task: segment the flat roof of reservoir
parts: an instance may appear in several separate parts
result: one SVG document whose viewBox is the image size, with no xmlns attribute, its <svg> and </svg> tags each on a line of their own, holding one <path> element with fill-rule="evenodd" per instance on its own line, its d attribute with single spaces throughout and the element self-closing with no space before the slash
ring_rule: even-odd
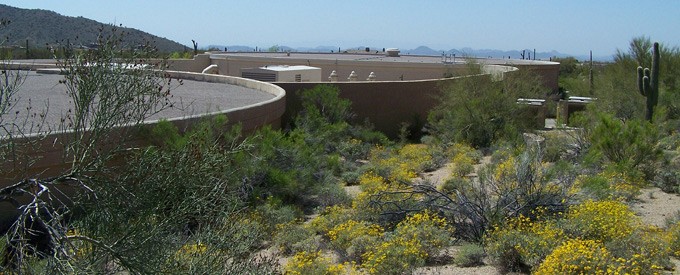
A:
<svg viewBox="0 0 680 275">
<path fill-rule="evenodd" d="M 254 89 L 223 83 L 202 82 L 189 80 L 183 80 L 181 85 L 174 79 L 171 84 L 170 101 L 174 106 L 151 116 L 148 120 L 157 120 L 155 119 L 182 117 L 232 109 L 250 105 L 273 99 L 275 95 Z M 24 125 L 24 119 L 28 119 L 28 124 L 38 122 L 39 118 L 31 115 L 46 112 L 45 126 L 50 126 L 39 129 L 26 129 L 30 133 L 58 129 L 62 116 L 73 106 L 66 92 L 66 86 L 58 82 L 64 79 L 64 75 L 52 74 L 43 74 L 32 71 L 14 71 L 26 78 L 14 99 L 18 100 L 10 113 L 2 116 L 2 120 L 6 122 L 14 120 L 20 125 Z"/>
<path fill-rule="evenodd" d="M 378 62 L 413 63 L 436 64 L 449 64 L 454 61 L 454 57 L 448 54 L 445 56 L 412 55 L 402 52 L 400 56 L 388 56 L 383 52 L 374 53 L 375 51 L 369 53 L 363 52 L 339 53 L 289 52 L 210 52 L 211 59 L 221 59 L 231 57 L 245 57 L 256 58 L 279 59 L 283 60 L 288 59 L 330 60 Z M 465 64 L 469 58 L 473 59 L 477 62 L 485 64 L 501 65 L 512 64 L 521 65 L 560 64 L 556 62 L 541 60 L 529 60 L 517 59 L 495 58 L 468 57 L 457 55 L 455 58 L 455 64 Z"/>
</svg>

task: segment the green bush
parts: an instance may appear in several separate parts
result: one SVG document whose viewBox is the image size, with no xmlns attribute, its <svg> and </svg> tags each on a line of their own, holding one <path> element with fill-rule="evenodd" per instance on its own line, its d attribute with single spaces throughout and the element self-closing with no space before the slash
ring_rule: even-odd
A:
<svg viewBox="0 0 680 275">
<path fill-rule="evenodd" d="M 472 182 L 470 179 L 462 177 L 453 177 L 443 182 L 445 183 L 440 186 L 440 191 L 447 194 L 452 194 L 457 191 L 468 192 L 469 188 L 473 188 Z"/>
<path fill-rule="evenodd" d="M 468 243 L 460 247 L 460 248 L 456 255 L 454 256 L 453 261 L 457 266 L 464 267 L 472 267 L 477 266 L 484 265 L 484 258 L 486 254 L 483 247 L 477 244 L 472 243 Z"/>
<path fill-rule="evenodd" d="M 445 89 L 441 102 L 429 115 L 428 121 L 432 128 L 435 136 L 442 141 L 466 142 L 476 148 L 485 148 L 500 140 L 510 140 L 519 141 L 524 130 L 533 128 L 535 120 L 527 106 L 517 104 L 517 98 L 535 98 L 544 96 L 542 84 L 535 76 L 520 71 L 505 74 L 505 78 L 501 81 L 494 81 L 489 77 L 485 76 L 467 77 L 458 79 Z M 470 66 L 470 74 L 482 73 L 482 67 Z"/>
<path fill-rule="evenodd" d="M 537 269 L 535 273 L 540 274 L 604 274 L 617 271 L 611 270 L 611 266 L 615 263 L 615 259 L 601 243 L 591 240 L 583 240 L 578 239 L 568 241 L 556 248 Z"/>
<path fill-rule="evenodd" d="M 609 115 L 601 115 L 590 137 L 592 144 L 590 153 L 601 156 L 607 161 L 634 168 L 643 165 L 652 165 L 660 157 L 661 151 L 656 147 L 659 137 L 657 128 L 652 124 L 646 121 L 634 119 L 630 120 L 624 122 Z"/>
<path fill-rule="evenodd" d="M 283 255 L 289 255 L 305 251 L 308 252 L 315 252 L 320 250 L 321 238 L 318 234 L 317 236 L 314 231 L 306 226 L 298 222 L 290 222 L 276 225 L 277 229 L 274 235 L 273 240 L 274 244 L 279 247 L 280 250 Z"/>
<path fill-rule="evenodd" d="M 332 228 L 326 235 L 328 238 L 332 247 L 337 251 L 346 259 L 354 261 L 360 261 L 362 253 L 363 254 L 374 246 L 378 244 L 382 237 L 383 233 L 383 228 L 377 225 L 362 221 L 349 220 Z"/>
<path fill-rule="evenodd" d="M 299 275 L 337 275 L 344 274 L 346 268 L 343 264 L 334 265 L 331 258 L 326 256 L 322 255 L 321 251 L 315 252 L 303 252 L 305 251 L 295 254 L 285 267 L 284 274 Z"/>
<path fill-rule="evenodd" d="M 655 179 L 654 180 L 655 185 L 662 189 L 664 192 L 673 193 L 680 193 L 680 155 L 678 150 L 671 151 L 665 151 L 663 163 L 660 166 Z"/>
</svg>

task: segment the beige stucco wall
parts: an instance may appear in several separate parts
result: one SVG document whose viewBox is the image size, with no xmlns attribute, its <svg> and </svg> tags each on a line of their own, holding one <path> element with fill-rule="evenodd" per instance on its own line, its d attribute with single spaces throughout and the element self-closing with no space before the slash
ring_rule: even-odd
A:
<svg viewBox="0 0 680 275">
<path fill-rule="evenodd" d="M 366 80 L 371 72 L 375 72 L 377 81 L 392 81 L 407 80 L 440 79 L 447 73 L 453 74 L 464 71 L 466 68 L 461 65 L 448 65 L 425 63 L 405 63 L 381 61 L 332 60 L 322 59 L 297 59 L 293 57 L 282 59 L 268 57 L 236 56 L 215 56 L 212 60 L 212 64 L 217 64 L 220 69 L 220 74 L 238 76 L 241 68 L 261 67 L 267 65 L 304 65 L 321 68 L 322 81 L 325 81 L 334 69 L 338 75 L 340 81 L 346 81 L 351 72 L 355 71 L 359 80 Z"/>
<path fill-rule="evenodd" d="M 218 54 L 211 56 L 211 63 L 219 66 L 219 74 L 234 76 L 240 76 L 240 69 L 245 68 L 261 67 L 268 65 L 305 65 L 322 68 L 322 82 L 328 81 L 328 77 L 332 71 L 336 71 L 339 81 L 348 81 L 348 77 L 352 71 L 356 72 L 359 81 L 366 80 L 371 72 L 375 73 L 377 81 L 393 81 L 439 79 L 447 76 L 464 74 L 468 69 L 466 64 L 462 63 L 450 64 L 438 63 L 398 62 L 371 60 L 363 61 L 359 60 L 296 58 L 294 53 L 284 58 L 265 53 L 261 56 L 222 55 Z M 521 60 L 499 60 L 477 59 L 478 62 L 495 66 L 508 66 L 530 70 L 540 76 L 545 86 L 553 92 L 558 90 L 559 63 L 552 62 Z M 497 64 L 493 62 L 500 62 L 503 64 Z"/>
<path fill-rule="evenodd" d="M 168 70 L 190 72 L 196 72 L 201 73 L 207 66 L 211 65 L 210 56 L 209 54 L 198 54 L 193 57 L 193 59 L 168 59 Z"/>
<path fill-rule="evenodd" d="M 426 121 L 428 114 L 439 103 L 438 98 L 441 94 L 441 88 L 463 78 L 457 78 L 410 81 L 387 81 L 337 82 L 333 83 L 323 82 L 313 83 L 278 82 L 274 83 L 287 91 L 287 107 L 281 123 L 285 126 L 290 123 L 301 107 L 300 99 L 297 94 L 299 90 L 310 89 L 319 84 L 327 84 L 337 86 L 340 91 L 340 97 L 352 101 L 351 107 L 356 116 L 356 121 L 360 123 L 367 119 L 374 125 L 375 129 L 382 132 L 391 137 L 396 137 L 399 133 L 402 123 L 408 123 L 421 128 Z M 469 76 L 470 77 L 490 77 L 487 75 Z"/>
</svg>

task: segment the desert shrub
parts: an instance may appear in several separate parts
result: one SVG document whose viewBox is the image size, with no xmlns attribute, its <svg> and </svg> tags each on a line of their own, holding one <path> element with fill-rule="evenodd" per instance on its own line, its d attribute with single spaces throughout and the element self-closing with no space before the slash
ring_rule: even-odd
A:
<svg viewBox="0 0 680 275">
<path fill-rule="evenodd" d="M 487 238 L 487 250 L 494 261 L 503 271 L 534 271 L 541 274 L 552 274 L 556 273 L 577 274 L 582 271 L 630 274 L 654 274 L 670 266 L 669 257 L 672 250 L 672 233 L 668 233 L 654 227 L 644 226 L 626 205 L 618 201 L 587 201 L 581 204 L 573 205 L 568 212 L 549 217 L 539 213 L 536 220 L 521 216 L 509 220 L 490 233 Z"/>
<path fill-rule="evenodd" d="M 312 229 L 302 224 L 298 221 L 295 221 L 277 225 L 277 230 L 274 235 L 272 240 L 275 245 L 279 247 L 279 249 L 283 255 L 288 255 L 305 251 L 308 252 L 314 252 L 318 251 L 320 247 L 321 237 L 315 233 Z"/>
<path fill-rule="evenodd" d="M 318 207 L 323 207 L 335 205 L 351 205 L 351 198 L 348 194 L 343 188 L 340 184 L 332 182 L 335 178 L 333 180 L 329 179 L 323 182 L 327 184 L 314 185 L 311 193 L 315 195 L 314 200 L 316 201 L 315 205 Z"/>
<path fill-rule="evenodd" d="M 556 162 L 567 157 L 567 153 L 573 148 L 575 142 L 573 137 L 568 134 L 564 131 L 554 131 L 552 132 L 547 132 L 541 135 L 546 138 L 544 145 L 542 149 L 542 156 L 544 161 L 551 162 Z"/>
<path fill-rule="evenodd" d="M 466 77 L 453 82 L 450 86 L 446 87 L 439 105 L 429 114 L 428 120 L 434 136 L 443 141 L 449 141 L 464 142 L 476 148 L 488 147 L 495 142 L 502 139 L 519 141 L 523 131 L 532 127 L 533 119 L 527 107 L 516 103 L 518 98 L 535 98 L 543 96 L 541 83 L 537 78 L 521 71 L 505 74 L 503 81 L 493 81 L 491 77 L 484 76 Z M 470 74 L 482 74 L 482 66 L 470 66 Z"/>
<path fill-rule="evenodd" d="M 650 226 L 637 226 L 634 232 L 625 238 L 611 240 L 603 245 L 617 258 L 618 268 L 623 269 L 628 274 L 657 274 L 661 272 L 665 269 L 669 269 L 673 267 L 670 261 L 669 255 L 671 255 L 671 246 L 668 239 L 666 239 L 665 232 L 658 228 Z"/>
<path fill-rule="evenodd" d="M 389 237 L 381 243 L 371 248 L 361 256 L 362 262 L 361 266 L 368 274 L 401 274 L 409 272 L 418 267 L 423 266 L 428 255 L 422 248 L 422 244 L 415 238 L 406 238 L 403 236 Z"/>
<path fill-rule="evenodd" d="M 627 169 L 627 167 L 616 165 L 607 165 L 603 171 L 595 175 L 582 175 L 577 179 L 576 186 L 581 188 L 587 196 L 595 199 L 602 200 L 606 199 L 628 201 L 634 200 L 640 193 L 640 190 L 647 184 L 639 170 Z"/>
<path fill-rule="evenodd" d="M 360 221 L 350 220 L 346 222 L 338 225 L 334 227 L 326 234 L 330 241 L 333 246 L 338 249 L 343 250 L 347 250 L 351 244 L 352 241 L 358 237 L 366 235 L 371 236 L 379 236 L 383 234 L 383 230 L 380 226 Z"/>
<path fill-rule="evenodd" d="M 558 212 L 566 210 L 566 206 L 574 195 L 572 191 L 572 177 L 549 177 L 548 167 L 540 161 L 534 153 L 527 152 L 517 157 L 506 156 L 489 165 L 483 167 L 478 171 L 479 181 L 475 183 L 469 188 L 463 188 L 452 194 L 450 199 L 457 205 L 451 210 L 444 212 L 453 222 L 456 226 L 457 235 L 465 239 L 476 240 L 481 240 L 486 230 L 501 223 L 507 218 L 521 215 L 530 216 L 532 211 L 543 206 L 547 212 Z"/>
<path fill-rule="evenodd" d="M 192 59 L 193 57 L 193 52 L 188 51 L 180 52 L 176 51 L 169 54 L 168 58 L 173 59 Z"/>
<path fill-rule="evenodd" d="M 352 202 L 352 207 L 356 214 L 357 219 L 369 221 L 376 223 L 384 227 L 391 227 L 406 217 L 410 209 L 421 209 L 416 207 L 421 196 L 412 194 L 408 192 L 408 184 L 396 182 L 392 182 L 370 171 L 361 176 L 360 181 L 360 187 L 362 191 L 356 196 Z"/>
<path fill-rule="evenodd" d="M 669 225 L 666 231 L 668 243 L 669 243 L 672 255 L 676 257 L 680 257 L 680 222 L 676 221 L 675 222 Z"/>
<path fill-rule="evenodd" d="M 338 153 L 348 161 L 350 162 L 354 162 L 358 160 L 366 159 L 371 148 L 372 144 L 366 142 L 362 142 L 361 140 L 354 138 L 349 138 L 351 139 L 341 141 L 337 146 Z"/>
<path fill-rule="evenodd" d="M 392 234 L 406 238 L 414 238 L 422 245 L 422 249 L 429 258 L 436 256 L 437 252 L 443 248 L 452 244 L 454 230 L 445 219 L 426 210 L 422 212 L 412 214 L 398 224 Z"/>
<path fill-rule="evenodd" d="M 589 153 L 602 157 L 605 161 L 622 165 L 632 168 L 638 168 L 638 166 L 651 165 L 660 157 L 661 152 L 656 146 L 659 138 L 657 128 L 649 122 L 636 119 L 625 121 L 625 122 L 607 115 L 600 115 L 598 122 L 590 136 L 592 144 Z"/>
<path fill-rule="evenodd" d="M 525 271 L 540 264 L 553 250 L 557 246 L 567 238 L 564 231 L 552 219 L 542 220 L 546 218 L 540 209 L 533 215 L 538 216 L 533 219 L 521 215 L 518 217 L 510 219 L 505 223 L 496 227 L 486 238 L 488 252 L 494 262 L 501 270 L 512 271 Z"/>
<path fill-rule="evenodd" d="M 670 193 L 680 193 L 680 155 L 676 149 L 673 151 L 667 151 L 665 155 L 665 159 L 662 165 L 660 166 L 658 171 L 654 180 L 654 184 L 665 192 Z"/>
<path fill-rule="evenodd" d="M 473 182 L 469 178 L 459 177 L 452 177 L 444 182 L 439 188 L 439 191 L 443 192 L 445 194 L 449 195 L 453 195 L 457 190 L 461 190 L 465 192 L 467 190 L 471 188 L 473 188 Z"/>
<path fill-rule="evenodd" d="M 454 157 L 457 155 L 462 154 L 471 159 L 474 163 L 478 163 L 481 159 L 482 155 L 479 151 L 468 145 L 463 143 L 453 143 L 445 148 L 446 152 L 446 155 Z"/>
<path fill-rule="evenodd" d="M 422 172 L 433 167 L 432 159 L 429 148 L 425 145 L 421 144 L 407 144 L 400 148 L 374 147 L 369 154 L 369 159 L 372 169 L 379 175 L 391 182 L 408 182 Z"/>
<path fill-rule="evenodd" d="M 363 243 L 361 257 L 362 267 L 370 274 L 400 274 L 425 264 L 427 260 L 435 256 L 440 249 L 451 244 L 452 240 L 452 229 L 444 219 L 426 211 L 413 214 L 398 223 L 392 232 L 384 233 L 383 239 L 371 239 L 373 245 L 367 246 Z M 377 236 L 379 232 L 354 221 L 341 228 L 352 226 L 359 228 L 355 232 L 363 230 L 369 232 L 361 235 Z M 328 237 L 340 239 L 339 237 L 330 236 Z"/>
<path fill-rule="evenodd" d="M 554 250 L 537 269 L 535 274 L 606 274 L 613 273 L 617 271 L 611 269 L 615 260 L 611 254 L 600 242 L 592 240 L 587 240 L 573 239 L 565 242 Z"/>
<path fill-rule="evenodd" d="M 201 273 L 211 269 L 220 268 L 218 263 L 221 262 L 213 260 L 218 257 L 221 252 L 213 247 L 200 242 L 195 243 L 188 243 L 181 246 L 168 261 L 165 270 L 167 272 L 171 271 L 191 273 Z"/>
<path fill-rule="evenodd" d="M 484 265 L 484 258 L 486 254 L 483 247 L 477 244 L 472 243 L 468 243 L 460 247 L 460 248 L 456 255 L 454 256 L 453 261 L 457 266 L 464 267 L 470 267 Z"/>
<path fill-rule="evenodd" d="M 292 222 L 302 217 L 302 213 L 296 206 L 283 204 L 282 202 L 270 197 L 259 203 L 262 203 L 254 208 L 250 215 L 251 218 L 262 225 L 266 233 L 272 235 L 277 230 L 276 226 L 279 224 L 283 224 Z"/>
<path fill-rule="evenodd" d="M 309 221 L 307 225 L 308 227 L 318 234 L 324 235 L 328 232 L 333 228 L 340 224 L 344 223 L 350 220 L 355 214 L 355 210 L 351 208 L 345 208 L 337 205 L 324 208 L 318 216 Z"/>
<path fill-rule="evenodd" d="M 463 151 L 455 154 L 451 161 L 451 168 L 453 177 L 463 177 L 473 172 L 474 172 L 474 164 L 478 162 L 470 152 L 471 151 Z"/>
<path fill-rule="evenodd" d="M 606 242 L 612 240 L 626 238 L 633 232 L 635 226 L 639 221 L 634 212 L 629 209 L 628 206 L 618 201 L 587 201 L 581 204 L 576 205 L 570 208 L 566 218 L 568 222 L 569 229 L 565 230 L 571 235 L 587 239 L 593 239 Z"/>
<path fill-rule="evenodd" d="M 337 225 L 326 234 L 332 247 L 336 249 L 343 257 L 353 260 L 360 260 L 361 255 L 367 251 L 371 247 L 378 243 L 383 233 L 383 228 L 377 225 L 361 221 L 349 220 L 347 222 Z"/>
<path fill-rule="evenodd" d="M 554 250 L 536 270 L 535 274 L 582 274 L 586 273 L 597 274 L 659 274 L 670 265 L 666 249 L 667 245 L 657 236 L 651 237 L 641 236 L 635 236 L 635 238 L 627 239 L 605 244 L 597 240 L 572 239 L 565 242 Z M 625 241 L 634 241 L 634 244 L 625 244 Z M 625 255 L 616 255 L 622 252 Z M 638 237 L 643 239 L 634 239 Z"/>
<path fill-rule="evenodd" d="M 295 254 L 285 267 L 284 273 L 293 275 L 295 274 L 300 275 L 304 274 L 317 275 L 336 275 L 344 274 L 346 267 L 341 264 L 333 264 L 331 258 L 323 256 L 320 251 L 314 252 L 303 252 L 305 251 Z"/>
</svg>

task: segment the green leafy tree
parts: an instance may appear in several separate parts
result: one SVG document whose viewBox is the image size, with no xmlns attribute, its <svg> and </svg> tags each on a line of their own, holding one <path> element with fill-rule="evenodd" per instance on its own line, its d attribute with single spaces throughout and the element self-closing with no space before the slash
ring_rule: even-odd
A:
<svg viewBox="0 0 680 275">
<path fill-rule="evenodd" d="M 428 120 L 434 131 L 435 136 L 445 142 L 464 142 L 479 148 L 491 146 L 495 142 L 501 140 L 518 140 L 522 132 L 533 127 L 535 119 L 527 105 L 516 104 L 518 98 L 540 98 L 545 96 L 544 89 L 537 78 L 528 72 L 518 71 L 506 73 L 503 81 L 493 81 L 490 77 L 475 75 L 482 72 L 478 65 L 471 65 L 470 74 L 475 76 L 457 79 L 450 86 L 445 87 L 441 103 L 431 113 Z"/>
</svg>

